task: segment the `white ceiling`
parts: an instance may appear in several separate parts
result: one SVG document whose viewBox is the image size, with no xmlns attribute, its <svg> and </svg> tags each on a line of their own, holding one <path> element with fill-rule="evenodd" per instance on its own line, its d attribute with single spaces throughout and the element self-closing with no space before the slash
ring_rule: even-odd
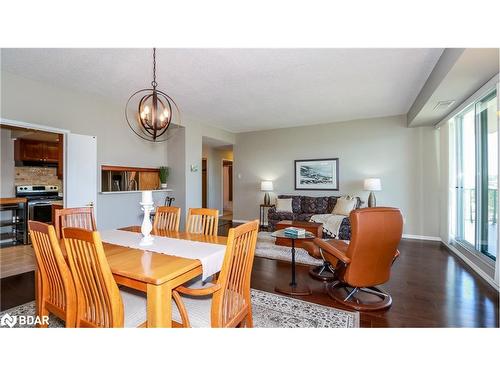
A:
<svg viewBox="0 0 500 375">
<path fill-rule="evenodd" d="M 195 123 L 209 125 L 236 132 L 307 125 L 402 114 L 406 114 L 442 53 L 442 49 L 162 49 L 157 51 L 157 79 L 160 89 L 172 96 L 180 107 L 184 124 Z M 99 95 L 124 104 L 132 92 L 150 85 L 152 71 L 151 50 L 143 49 L 2 49 L 2 70 L 59 86 Z"/>
</svg>

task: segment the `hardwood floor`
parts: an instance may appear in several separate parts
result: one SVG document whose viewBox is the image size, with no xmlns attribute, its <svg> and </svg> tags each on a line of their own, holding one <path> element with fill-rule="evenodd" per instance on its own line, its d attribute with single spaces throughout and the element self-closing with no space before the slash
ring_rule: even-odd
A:
<svg viewBox="0 0 500 375">
<path fill-rule="evenodd" d="M 452 254 L 440 243 L 431 241 L 403 240 L 400 246 L 401 255 L 393 266 L 391 280 L 383 287 L 393 296 L 393 304 L 387 311 L 361 313 L 361 327 L 499 327 L 499 293 L 479 277 L 464 263 Z M 289 280 L 291 270 L 290 263 L 262 258 L 255 258 L 252 276 L 252 288 L 273 292 L 276 283 Z M 1 279 L 1 311 L 34 299 L 34 272 L 29 272 Z M 314 293 L 309 296 L 296 298 L 320 304 L 345 309 L 333 301 L 326 293 L 326 284 L 311 278 L 308 273 L 309 266 L 297 266 L 297 276 L 299 283 L 306 283 Z M 230 222 L 224 222 L 219 227 L 219 233 L 224 236 L 231 226 Z"/>
</svg>

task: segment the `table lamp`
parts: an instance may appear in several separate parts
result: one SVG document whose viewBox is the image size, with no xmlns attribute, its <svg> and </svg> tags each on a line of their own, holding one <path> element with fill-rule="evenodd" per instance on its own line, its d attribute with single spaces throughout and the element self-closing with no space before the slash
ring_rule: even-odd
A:
<svg viewBox="0 0 500 375">
<path fill-rule="evenodd" d="M 264 205 L 270 205 L 270 196 L 268 192 L 271 191 L 273 191 L 273 183 L 272 181 L 264 180 L 266 181 L 261 181 L 261 191 L 265 191 L 266 192 L 264 198 Z"/>
<path fill-rule="evenodd" d="M 375 207 L 376 205 L 376 200 L 375 196 L 374 191 L 381 191 L 381 180 L 378 178 L 369 178 L 364 180 L 364 190 L 366 191 L 370 191 L 370 192 L 368 200 L 368 207 Z"/>
</svg>

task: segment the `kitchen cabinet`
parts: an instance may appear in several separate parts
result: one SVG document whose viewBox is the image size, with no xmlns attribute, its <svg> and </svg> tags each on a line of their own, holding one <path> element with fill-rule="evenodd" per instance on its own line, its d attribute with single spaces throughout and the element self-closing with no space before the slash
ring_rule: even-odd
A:
<svg viewBox="0 0 500 375">
<path fill-rule="evenodd" d="M 16 139 L 14 143 L 14 158 L 16 162 L 21 162 L 25 165 L 30 165 L 30 163 L 37 163 L 32 165 L 49 164 L 57 164 L 57 172 L 58 178 L 62 178 L 63 172 L 63 136 L 59 134 L 57 142 L 44 141 L 25 139 Z"/>
</svg>

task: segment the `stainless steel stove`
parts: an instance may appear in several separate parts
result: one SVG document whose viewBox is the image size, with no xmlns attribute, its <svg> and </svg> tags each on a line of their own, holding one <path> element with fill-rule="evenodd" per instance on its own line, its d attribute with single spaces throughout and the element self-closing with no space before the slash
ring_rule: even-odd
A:
<svg viewBox="0 0 500 375">
<path fill-rule="evenodd" d="M 23 197 L 27 198 L 28 210 L 28 220 L 32 220 L 51 223 L 52 219 L 52 204 L 58 201 L 62 203 L 62 198 L 59 194 L 59 189 L 57 186 L 49 185 L 21 185 L 16 187 L 16 197 Z"/>
</svg>

